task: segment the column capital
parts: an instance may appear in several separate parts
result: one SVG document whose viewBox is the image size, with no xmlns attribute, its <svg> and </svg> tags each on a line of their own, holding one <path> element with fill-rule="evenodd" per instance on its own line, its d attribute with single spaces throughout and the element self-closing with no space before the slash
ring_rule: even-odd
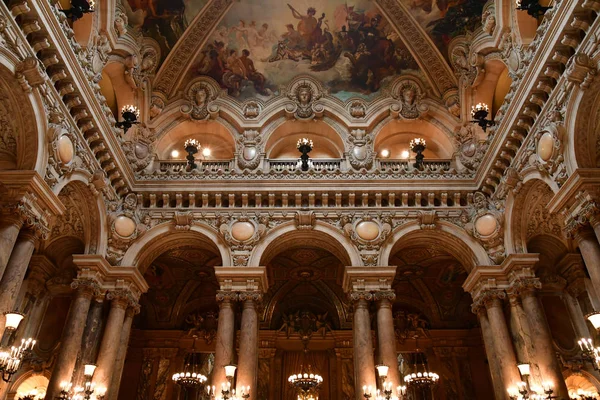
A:
<svg viewBox="0 0 600 400">
<path fill-rule="evenodd" d="M 95 296 L 103 292 L 98 282 L 92 279 L 85 279 L 76 278 L 71 284 L 71 288 L 76 290 L 78 296 L 85 297 L 89 297 L 90 300 Z"/>
<path fill-rule="evenodd" d="M 537 291 L 542 288 L 542 283 L 538 278 L 534 277 L 522 277 L 517 279 L 512 282 L 510 290 L 522 298 L 530 297 L 535 295 Z"/>
<path fill-rule="evenodd" d="M 25 212 L 28 217 L 34 216 L 37 218 L 45 219 L 49 216 L 58 216 L 63 214 L 66 210 L 64 205 L 44 180 L 44 178 L 35 171 L 27 170 L 11 170 L 9 171 L 0 171 L 0 185 L 7 190 L 3 194 L 2 203 L 9 206 L 13 203 L 13 206 Z"/>
<path fill-rule="evenodd" d="M 503 302 L 507 296 L 505 291 L 500 289 L 496 289 L 494 290 L 490 289 L 482 292 L 478 301 L 481 301 L 484 305 L 486 309 L 497 307 L 501 307 Z"/>
<path fill-rule="evenodd" d="M 138 306 L 136 294 L 130 290 L 125 288 L 119 289 L 113 289 L 108 291 L 107 295 L 107 299 L 111 301 L 111 308 L 119 308 L 126 309 L 129 307 L 134 307 Z"/>
<path fill-rule="evenodd" d="M 239 292 L 238 297 L 239 301 L 244 303 L 244 307 L 248 304 L 252 304 L 256 305 L 261 303 L 263 298 L 263 294 L 259 291 L 241 291 L 243 292 Z"/>
<path fill-rule="evenodd" d="M 373 300 L 377 302 L 380 307 L 388 305 L 389 306 L 391 306 L 391 302 L 393 302 L 396 298 L 396 294 L 394 290 L 389 290 L 385 291 L 377 291 L 373 293 Z"/>
<path fill-rule="evenodd" d="M 239 300 L 239 293 L 237 292 L 232 291 L 228 290 L 218 290 L 216 296 L 216 300 L 220 305 L 221 306 L 225 304 L 231 305 L 231 303 Z"/>
</svg>

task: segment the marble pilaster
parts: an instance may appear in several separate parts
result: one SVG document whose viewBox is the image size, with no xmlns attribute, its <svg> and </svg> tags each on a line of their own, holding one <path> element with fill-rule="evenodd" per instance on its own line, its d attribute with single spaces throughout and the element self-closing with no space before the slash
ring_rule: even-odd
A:
<svg viewBox="0 0 600 400">
<path fill-rule="evenodd" d="M 139 306 L 135 305 L 127 308 L 120 337 L 119 346 L 115 363 L 115 368 L 111 380 L 110 386 L 111 390 L 107 398 L 109 400 L 117 400 L 118 398 L 121 381 L 129 343 L 134 316 L 139 312 Z"/>
<path fill-rule="evenodd" d="M 541 284 L 537 278 L 526 278 L 517 280 L 512 283 L 512 288 L 518 292 L 522 302 L 527 317 L 533 340 L 534 357 L 533 358 L 539 368 L 543 382 L 551 382 L 554 389 L 554 394 L 560 398 L 569 398 L 569 394 L 562 373 L 562 369 L 556 356 L 552 339 L 546 318 L 542 307 L 536 294 L 536 291 L 541 288 Z"/>
<path fill-rule="evenodd" d="M 118 351 L 120 347 L 121 335 L 124 323 L 126 311 L 128 306 L 131 302 L 131 296 L 128 290 L 113 290 L 108 293 L 107 298 L 110 302 L 110 309 L 101 342 L 96 363 L 97 367 L 94 375 L 93 380 L 97 388 L 107 388 L 106 396 L 111 397 L 113 389 L 110 385 L 115 366 Z"/>
<path fill-rule="evenodd" d="M 381 361 L 381 363 L 389 367 L 388 374 L 386 381 L 391 383 L 394 388 L 402 384 L 399 373 L 394 323 L 392 309 L 392 303 L 396 296 L 393 291 L 387 291 L 383 292 L 376 292 L 374 295 L 377 307 L 377 335 L 378 350 Z"/>
<path fill-rule="evenodd" d="M 482 304 L 474 308 L 474 310 L 478 317 L 480 325 L 489 367 L 491 376 L 495 399 L 500 400 L 506 398 L 506 389 L 502 377 L 499 361 L 496 355 L 494 342 L 495 340 L 495 336 L 490 326 L 486 308 Z"/>
<path fill-rule="evenodd" d="M 33 230 L 24 230 L 19 235 L 13 249 L 0 283 L 0 331 L 4 330 L 5 323 L 4 312 L 13 311 L 19 291 L 21 287 L 30 261 L 33 254 L 38 236 Z"/>
<path fill-rule="evenodd" d="M 237 293 L 229 291 L 220 291 L 217 295 L 217 300 L 219 303 L 219 313 L 217 331 L 215 342 L 215 363 L 211 379 L 214 386 L 221 387 L 221 383 L 226 382 L 226 379 L 224 367 L 234 361 L 235 316 L 233 305 L 237 298 Z"/>
<path fill-rule="evenodd" d="M 63 331 L 61 343 L 56 360 L 49 383 L 45 400 L 54 400 L 59 396 L 61 383 L 65 381 L 69 382 L 71 379 L 77 356 L 80 349 L 85 324 L 93 295 L 98 295 L 100 289 L 97 283 L 91 280 L 75 280 L 72 285 L 77 291 L 71 305 Z"/>
<path fill-rule="evenodd" d="M 490 290 L 483 293 L 481 298 L 487 311 L 487 315 L 491 331 L 494 333 L 494 352 L 497 358 L 505 392 L 504 398 L 508 400 L 508 388 L 517 388 L 517 383 L 522 381 L 517 366 L 517 362 L 511 338 L 509 332 L 503 309 L 503 301 L 506 297 L 505 292 L 500 290 Z"/>
<path fill-rule="evenodd" d="M 373 344 L 369 311 L 369 302 L 373 300 L 373 295 L 369 292 L 351 292 L 350 297 L 354 305 L 353 330 L 354 371 L 355 379 L 355 388 L 356 400 L 363 399 L 362 390 L 362 386 L 370 386 L 376 389 L 376 382 L 374 356 Z"/>
<path fill-rule="evenodd" d="M 250 400 L 256 400 L 258 384 L 258 320 L 257 307 L 262 299 L 262 294 L 259 292 L 240 292 L 239 299 L 242 304 L 242 314 L 240 331 L 239 358 L 237 373 L 236 392 L 240 392 L 242 386 L 250 386 Z"/>
</svg>

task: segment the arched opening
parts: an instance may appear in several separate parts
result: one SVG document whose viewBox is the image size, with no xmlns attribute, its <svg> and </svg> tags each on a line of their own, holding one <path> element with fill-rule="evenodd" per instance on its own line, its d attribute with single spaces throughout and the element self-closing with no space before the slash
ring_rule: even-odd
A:
<svg viewBox="0 0 600 400">
<path fill-rule="evenodd" d="M 427 147 L 423 154 L 426 160 L 430 159 L 439 160 L 450 160 L 454 152 L 454 147 L 448 136 L 439 128 L 431 123 L 423 120 L 416 120 L 412 121 L 404 120 L 394 120 L 384 125 L 377 134 L 375 139 L 374 148 L 379 157 L 395 160 L 404 159 L 413 159 L 415 154 L 410 151 L 409 142 L 415 138 L 425 138 Z"/>
<path fill-rule="evenodd" d="M 135 317 L 123 378 L 127 385 L 121 385 L 119 398 L 142 398 L 158 393 L 162 398 L 177 398 L 178 389 L 171 379 L 172 374 L 183 369 L 186 361 L 193 354 L 200 373 L 209 376 L 212 371 L 219 310 L 216 300 L 216 296 L 219 286 L 215 276 L 214 267 L 222 264 L 220 252 L 215 246 L 207 242 L 181 237 L 156 251 L 151 251 L 143 261 L 147 267 L 143 269 L 143 276 L 150 289 L 140 297 L 141 313 Z M 188 393 L 193 399 L 196 394 L 192 391 Z"/>
<path fill-rule="evenodd" d="M 512 81 L 509 75 L 509 71 L 505 64 L 499 60 L 490 60 L 484 63 L 485 75 L 483 80 L 477 87 L 473 100 L 473 104 L 484 103 L 490 107 L 490 115 L 492 119 L 497 113 L 503 103 L 512 83 Z"/>
<path fill-rule="evenodd" d="M 170 161 L 180 161 L 185 160 L 186 154 L 184 144 L 187 139 L 196 139 L 200 142 L 201 148 L 196 156 L 201 159 L 209 161 L 222 160 L 229 160 L 233 159 L 235 151 L 235 141 L 233 136 L 229 129 L 219 122 L 214 121 L 196 122 L 186 121 L 180 123 L 160 137 L 156 145 L 156 152 L 159 160 Z"/>
<path fill-rule="evenodd" d="M 394 320 L 399 353 L 398 360 L 401 376 L 413 372 L 415 359 L 419 353 L 426 358 L 430 369 L 440 375 L 440 383 L 434 392 L 434 398 L 486 398 L 491 391 L 491 380 L 487 369 L 482 337 L 477 325 L 477 319 L 471 310 L 472 298 L 462 287 L 471 268 L 450 252 L 451 247 L 443 244 L 430 232 L 426 235 L 415 232 L 402 237 L 395 245 L 391 253 L 389 264 L 397 266 L 396 274 L 392 287 L 396 295 L 396 299 L 393 305 Z M 437 349 L 434 343 L 443 342 L 449 343 L 456 340 L 464 340 L 465 347 L 460 356 L 454 355 L 450 357 Z M 468 383 L 472 381 L 479 383 L 475 386 Z"/>
<path fill-rule="evenodd" d="M 48 386 L 49 380 L 46 376 L 34 374 L 28 377 L 22 382 L 15 382 L 19 384 L 15 389 L 10 391 L 7 398 L 11 400 L 13 399 L 18 400 L 23 398 L 27 395 L 32 395 L 36 396 L 35 399 L 39 398 L 43 399 L 46 393 L 46 390 Z"/>
<path fill-rule="evenodd" d="M 310 154 L 311 158 L 339 159 L 343 157 L 344 149 L 344 145 L 340 134 L 328 124 L 322 121 L 287 121 L 277 128 L 269 137 L 265 145 L 265 151 L 268 159 L 296 159 L 300 156 L 296 145 L 299 139 L 306 138 L 313 141 L 314 147 Z"/>
</svg>

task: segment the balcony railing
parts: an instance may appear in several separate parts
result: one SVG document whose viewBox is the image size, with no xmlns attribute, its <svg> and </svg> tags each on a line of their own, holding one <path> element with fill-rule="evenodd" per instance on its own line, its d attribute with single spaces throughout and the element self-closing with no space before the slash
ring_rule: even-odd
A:
<svg viewBox="0 0 600 400">
<path fill-rule="evenodd" d="M 300 169 L 301 164 L 299 159 L 268 159 L 264 161 L 263 171 L 266 172 L 272 171 L 277 173 L 286 172 L 294 172 Z M 314 159 L 309 161 L 309 169 L 313 171 L 320 172 L 324 171 L 328 172 L 343 171 L 347 170 L 345 159 Z M 410 171 L 414 170 L 414 161 L 410 160 L 375 159 L 375 167 L 384 173 L 388 171 L 395 172 Z M 198 160 L 196 162 L 198 172 L 229 172 L 235 169 L 235 159 L 229 160 L 208 160 L 204 161 Z M 186 171 L 187 163 L 185 160 L 158 160 L 158 166 L 159 170 L 164 173 L 182 173 Z M 451 160 L 425 160 L 423 169 L 427 171 L 440 172 L 449 170 L 451 166 Z"/>
</svg>

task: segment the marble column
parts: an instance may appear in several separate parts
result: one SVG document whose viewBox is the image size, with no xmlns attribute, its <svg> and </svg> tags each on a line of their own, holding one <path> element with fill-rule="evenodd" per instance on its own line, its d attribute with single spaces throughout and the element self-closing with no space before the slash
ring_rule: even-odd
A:
<svg viewBox="0 0 600 400">
<path fill-rule="evenodd" d="M 518 363 L 530 363 L 530 374 L 528 378 L 530 386 L 542 386 L 542 377 L 539 369 L 533 358 L 535 353 L 531 331 L 527 315 L 523 308 L 520 296 L 517 291 L 508 289 L 507 293 L 509 297 L 510 309 L 510 324 L 512 333 L 514 347 Z"/>
<path fill-rule="evenodd" d="M 23 219 L 19 213 L 7 213 L 2 216 L 2 222 L 0 225 L 0 279 L 3 275 L 19 233 L 23 225 Z"/>
<path fill-rule="evenodd" d="M 235 316 L 233 307 L 233 303 L 238 295 L 232 292 L 222 291 L 217 294 L 217 300 L 219 303 L 219 313 L 217 330 L 215 342 L 215 358 L 213 371 L 211 380 L 211 384 L 220 389 L 222 383 L 227 382 L 224 367 L 234 361 Z"/>
<path fill-rule="evenodd" d="M 398 363 L 398 355 L 396 345 L 396 339 L 394 327 L 394 323 L 392 309 L 392 302 L 395 298 L 395 293 L 391 291 L 379 292 L 374 294 L 377 301 L 377 318 L 378 350 L 381 363 L 389 367 L 388 374 L 386 381 L 392 383 L 392 387 L 395 388 L 401 384 Z"/>
<path fill-rule="evenodd" d="M 95 298 L 91 303 L 82 337 L 82 342 L 79 356 L 75 365 L 72 381 L 73 385 L 83 386 L 85 382 L 84 371 L 83 366 L 87 364 L 95 364 L 99 341 L 102 334 L 104 297 L 104 293 Z"/>
<path fill-rule="evenodd" d="M 525 312 L 527 316 L 533 340 L 534 356 L 532 361 L 538 364 L 543 382 L 548 381 L 552 383 L 554 390 L 554 395 L 568 400 L 569 396 L 565 381 L 563 377 L 561 367 L 555 353 L 553 342 L 543 309 L 536 294 L 536 290 L 542 286 L 538 279 L 528 279 L 517 282 L 519 292 Z"/>
<path fill-rule="evenodd" d="M 64 328 L 58 353 L 49 383 L 45 400 L 54 400 L 59 396 L 61 383 L 66 381 L 70 382 L 77 357 L 81 345 L 82 337 L 92 297 L 97 294 L 100 290 L 98 286 L 95 282 L 88 280 L 75 280 L 72 285 L 77 291 L 70 308 Z"/>
<path fill-rule="evenodd" d="M 4 331 L 5 323 L 4 313 L 13 310 L 28 267 L 35 248 L 35 244 L 38 237 L 34 231 L 30 230 L 23 230 L 20 234 L 15 244 L 0 283 L 0 332 Z"/>
<path fill-rule="evenodd" d="M 487 314 L 487 309 L 483 306 L 475 307 L 475 311 L 478 317 L 480 325 L 489 367 L 494 391 L 495 399 L 500 400 L 505 399 L 507 393 L 502 379 L 498 357 L 496 357 L 494 345 L 495 335 L 491 329 Z"/>
<path fill-rule="evenodd" d="M 250 400 L 256 400 L 258 384 L 257 374 L 258 366 L 258 317 L 256 308 L 258 304 L 262 299 L 262 295 L 257 292 L 243 292 L 239 294 L 239 299 L 243 304 L 240 333 L 239 356 L 236 385 L 236 392 L 239 392 L 242 386 L 250 386 Z"/>
<path fill-rule="evenodd" d="M 353 331 L 353 348 L 354 356 L 355 392 L 356 400 L 364 400 L 362 386 L 369 386 L 376 387 L 376 382 L 374 358 L 371 327 L 369 312 L 369 301 L 373 299 L 371 293 L 365 292 L 352 292 L 350 297 L 354 304 Z M 374 396 L 375 390 L 372 391 Z"/>
<path fill-rule="evenodd" d="M 121 332 L 115 367 L 111 380 L 110 386 L 111 390 L 107 398 L 109 400 L 117 400 L 121 383 L 122 375 L 127 353 L 134 315 L 139 311 L 139 306 L 137 306 L 128 307 L 126 311 L 123 327 Z"/>
<path fill-rule="evenodd" d="M 574 297 L 570 292 L 564 292 L 564 301 L 568 309 L 575 332 L 577 338 L 588 338 L 592 337 L 586 322 L 586 320 L 582 310 L 576 297 Z"/>
<path fill-rule="evenodd" d="M 585 226 L 578 229 L 574 234 L 574 238 L 578 245 L 589 275 L 596 292 L 600 294 L 600 245 L 594 231 L 589 226 Z"/>
<path fill-rule="evenodd" d="M 498 362 L 504 389 L 504 399 L 508 399 L 508 388 L 517 388 L 517 383 L 522 381 L 518 370 L 516 357 L 503 310 L 503 301 L 506 297 L 505 292 L 498 290 L 494 290 L 485 294 L 483 299 L 487 312 L 490 328 L 494 335 L 494 352 Z"/>
<path fill-rule="evenodd" d="M 108 293 L 107 298 L 110 302 L 110 309 L 101 342 L 96 363 L 97 367 L 94 375 L 93 380 L 97 388 L 107 388 L 106 396 L 111 397 L 113 389 L 110 385 L 115 367 L 117 357 L 117 353 L 120 347 L 121 335 L 124 324 L 126 310 L 130 302 L 129 292 L 117 290 Z"/>
</svg>

